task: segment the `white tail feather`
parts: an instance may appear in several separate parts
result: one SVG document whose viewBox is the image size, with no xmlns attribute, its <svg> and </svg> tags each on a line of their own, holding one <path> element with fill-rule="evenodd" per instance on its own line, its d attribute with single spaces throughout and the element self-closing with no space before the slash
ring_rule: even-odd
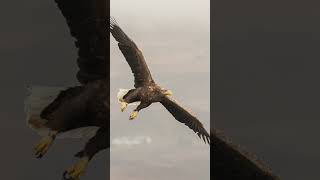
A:
<svg viewBox="0 0 320 180">
<path fill-rule="evenodd" d="M 50 87 L 30 86 L 27 87 L 28 95 L 24 101 L 27 125 L 32 129 L 36 131 L 40 136 L 45 136 L 49 134 L 50 130 L 48 127 L 46 127 L 47 120 L 40 118 L 41 111 L 55 99 L 62 90 L 66 90 L 68 87 Z M 58 134 L 56 138 L 89 138 L 94 136 L 99 127 L 90 126 L 92 127 L 87 127 L 79 128 L 62 133 Z"/>
<path fill-rule="evenodd" d="M 128 93 L 130 89 L 119 89 L 118 93 L 117 94 L 117 98 L 120 103 L 122 101 L 124 96 Z"/>
<path fill-rule="evenodd" d="M 123 97 L 131 90 L 129 89 L 119 89 L 119 92 L 118 90 L 117 96 L 118 102 L 122 102 L 123 101 Z M 140 102 L 136 102 L 128 104 L 129 105 L 138 105 L 139 103 Z"/>
</svg>

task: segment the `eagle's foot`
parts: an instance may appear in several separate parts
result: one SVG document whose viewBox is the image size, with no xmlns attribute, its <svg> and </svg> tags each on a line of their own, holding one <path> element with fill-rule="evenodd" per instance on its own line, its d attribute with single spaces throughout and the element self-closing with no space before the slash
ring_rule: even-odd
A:
<svg viewBox="0 0 320 180">
<path fill-rule="evenodd" d="M 138 111 L 133 111 L 131 114 L 129 119 L 132 120 L 136 118 L 138 114 Z"/>
<path fill-rule="evenodd" d="M 56 133 L 49 135 L 42 138 L 38 144 L 36 145 L 34 149 L 35 149 L 35 154 L 37 157 L 38 158 L 42 158 L 44 155 L 48 150 L 52 144 L 55 138 Z"/>
<path fill-rule="evenodd" d="M 122 103 L 121 101 L 121 112 L 125 112 L 124 111 L 127 107 L 128 105 L 129 104 L 123 101 Z"/>
<path fill-rule="evenodd" d="M 89 162 L 89 158 L 88 157 L 84 157 L 80 159 L 78 163 L 70 168 L 66 171 L 64 172 L 63 177 L 64 180 L 79 180 L 81 176 L 83 176 L 84 175 L 87 168 Z"/>
</svg>

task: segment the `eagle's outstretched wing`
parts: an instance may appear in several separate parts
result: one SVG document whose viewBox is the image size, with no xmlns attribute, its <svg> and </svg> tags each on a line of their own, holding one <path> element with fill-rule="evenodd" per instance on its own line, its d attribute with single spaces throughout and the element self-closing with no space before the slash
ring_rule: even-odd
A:
<svg viewBox="0 0 320 180">
<path fill-rule="evenodd" d="M 182 107 L 175 101 L 168 97 L 166 97 L 160 102 L 175 118 L 175 119 L 182 123 L 183 123 L 189 127 L 191 129 L 201 138 L 206 142 L 208 142 L 210 145 L 210 136 L 209 134 L 203 126 L 201 122 L 193 115 L 185 109 Z"/>
<path fill-rule="evenodd" d="M 118 45 L 125 58 L 129 65 L 134 75 L 135 79 L 135 88 L 140 87 L 149 83 L 152 83 L 153 81 L 151 74 L 145 61 L 144 57 L 142 53 L 138 48 L 136 44 L 124 33 L 117 23 L 113 18 L 110 18 L 110 31 L 112 35 L 118 43 Z"/>
<path fill-rule="evenodd" d="M 213 146 L 212 151 L 215 157 L 213 161 L 213 171 L 215 172 L 213 176 L 216 180 L 223 179 L 248 179 L 271 180 L 280 180 L 280 178 L 273 173 L 269 167 L 254 154 L 249 152 L 245 150 L 240 146 L 235 144 L 220 131 L 212 128 L 211 131 L 211 142 Z"/>
<path fill-rule="evenodd" d="M 77 74 L 77 78 L 81 84 L 85 84 L 88 82 L 99 79 L 107 78 L 109 81 L 109 62 L 107 61 L 108 57 L 106 57 L 107 42 L 110 42 L 106 39 L 107 35 L 105 31 L 101 31 L 107 26 L 106 19 L 109 17 L 101 17 L 97 10 L 102 7 L 95 7 L 99 5 L 93 1 L 85 1 L 63 0 L 55 0 L 61 12 L 65 18 L 70 30 L 71 35 L 76 39 L 75 45 L 78 49 L 78 57 L 77 62 L 80 69 Z"/>
</svg>

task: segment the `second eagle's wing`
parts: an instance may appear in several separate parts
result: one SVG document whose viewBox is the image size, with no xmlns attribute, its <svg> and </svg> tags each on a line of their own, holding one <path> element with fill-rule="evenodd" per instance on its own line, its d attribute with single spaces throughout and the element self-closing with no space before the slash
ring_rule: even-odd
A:
<svg viewBox="0 0 320 180">
<path fill-rule="evenodd" d="M 105 13 L 99 13 L 102 5 L 96 2 L 99 1 L 85 0 L 55 0 L 58 6 L 68 25 L 71 34 L 76 40 L 75 44 L 78 49 L 78 57 L 77 61 L 79 68 L 77 75 L 77 79 L 81 84 L 85 84 L 92 81 L 100 79 L 109 79 L 109 63 L 108 59 L 109 57 L 106 52 L 107 47 L 109 42 L 108 37 L 104 30 L 107 25 L 107 19 L 109 15 Z"/>
<path fill-rule="evenodd" d="M 182 123 L 183 123 L 189 127 L 191 129 L 201 138 L 206 142 L 208 142 L 210 145 L 210 136 L 209 134 L 203 126 L 203 124 L 193 115 L 185 109 L 179 105 L 176 101 L 173 100 L 168 97 L 166 97 L 160 102 L 175 118 L 175 119 Z"/>
<path fill-rule="evenodd" d="M 153 82 L 150 71 L 149 70 L 142 53 L 141 50 L 139 50 L 137 46 L 122 30 L 113 18 L 111 18 L 110 21 L 110 31 L 112 35 L 118 43 L 118 45 L 125 58 L 129 65 L 134 75 L 135 81 L 135 85 L 133 85 L 137 88 Z"/>
</svg>

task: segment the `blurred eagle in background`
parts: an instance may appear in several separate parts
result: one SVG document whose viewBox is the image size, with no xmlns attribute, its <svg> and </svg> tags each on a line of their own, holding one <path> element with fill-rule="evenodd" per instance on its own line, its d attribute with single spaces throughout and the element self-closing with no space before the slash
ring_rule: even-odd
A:
<svg viewBox="0 0 320 180">
<path fill-rule="evenodd" d="M 84 173 L 90 160 L 100 151 L 110 147 L 109 130 L 110 111 L 109 104 L 109 79 L 110 81 L 109 65 L 107 49 L 109 45 L 109 41 L 106 29 L 109 16 L 107 9 L 107 1 L 101 0 L 55 0 L 67 23 L 70 30 L 71 34 L 75 39 L 75 45 L 78 50 L 78 56 L 77 61 L 79 68 L 77 75 L 80 85 L 75 87 L 29 87 L 30 93 L 25 102 L 25 109 L 27 116 L 27 122 L 30 127 L 38 132 L 43 137 L 35 147 L 35 154 L 39 159 L 45 155 L 56 138 L 83 138 L 85 137 L 90 139 L 82 150 L 74 155 L 81 159 L 73 166 L 64 172 L 63 179 L 78 180 Z"/>
<path fill-rule="evenodd" d="M 120 27 L 114 18 L 110 18 L 110 31 L 112 35 L 118 43 L 119 48 L 126 60 L 129 65 L 134 76 L 134 89 L 127 90 L 121 89 L 118 94 L 119 101 L 121 102 L 121 111 L 124 111 L 129 104 L 139 102 L 139 104 L 134 110 L 131 114 L 129 119 L 132 120 L 136 118 L 139 111 L 150 106 L 150 105 L 154 103 L 159 102 L 173 115 L 176 120 L 184 124 L 194 131 L 199 137 L 209 144 L 210 144 L 210 135 L 203 126 L 203 124 L 190 112 L 181 106 L 180 107 L 179 103 L 172 98 L 172 93 L 170 90 L 163 88 L 156 84 L 152 77 L 148 67 L 141 50 L 137 46 L 134 41 L 129 38 Z"/>
</svg>

